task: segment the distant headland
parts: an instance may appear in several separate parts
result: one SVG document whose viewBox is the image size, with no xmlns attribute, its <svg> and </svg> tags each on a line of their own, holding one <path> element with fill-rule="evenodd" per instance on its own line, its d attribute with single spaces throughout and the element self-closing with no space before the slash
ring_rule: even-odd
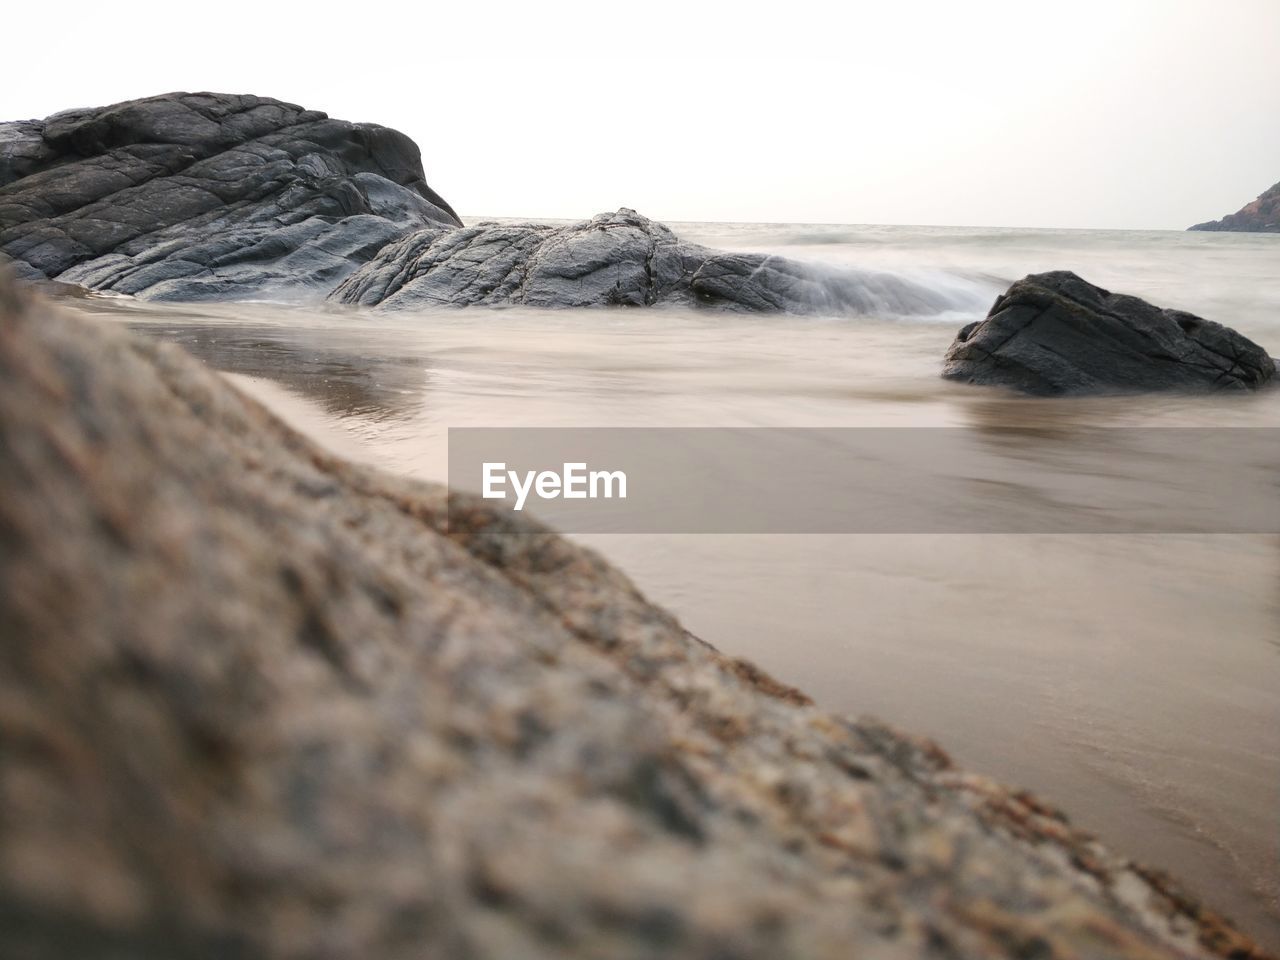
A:
<svg viewBox="0 0 1280 960">
<path fill-rule="evenodd" d="M 1225 216 L 1220 220 L 1205 222 L 1191 226 L 1188 230 L 1197 231 L 1236 232 L 1280 232 L 1280 183 L 1276 183 L 1253 201 L 1247 204 L 1235 213 Z"/>
</svg>

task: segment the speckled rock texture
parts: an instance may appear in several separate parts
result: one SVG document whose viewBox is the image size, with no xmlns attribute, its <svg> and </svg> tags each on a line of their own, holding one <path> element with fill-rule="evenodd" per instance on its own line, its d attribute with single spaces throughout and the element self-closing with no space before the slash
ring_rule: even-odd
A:
<svg viewBox="0 0 1280 960">
<path fill-rule="evenodd" d="M 1246 939 L 1160 877 L 1106 849 L 1041 801 L 953 767 L 939 749 L 877 724 L 829 716 L 796 691 L 696 640 L 597 556 L 525 521 L 445 492 L 350 465 L 324 453 L 179 349 L 56 310 L 0 280 L 0 713 L 0 956 L 19 958 L 582 958 L 1261 957 Z"/>
<path fill-rule="evenodd" d="M 1134 296 L 1111 293 L 1066 271 L 1028 275 L 998 298 L 985 319 L 963 327 L 945 356 L 943 376 L 951 380 L 1007 387 L 1034 395 L 1063 395 L 1160 391 L 1200 392 L 1257 390 L 1273 379 L 1276 364 L 1263 348 L 1228 327 L 1178 310 L 1158 308 Z"/>
<path fill-rule="evenodd" d="M 1197 224 L 1187 229 L 1194 231 L 1232 232 L 1280 232 L 1280 183 L 1277 183 L 1235 213 L 1226 216 L 1219 220 Z"/>
<path fill-rule="evenodd" d="M 210 93 L 175 93 L 98 108 L 70 110 L 39 121 L 0 123 L 0 253 L 22 264 L 24 274 L 155 299 L 204 300 L 325 293 L 395 237 L 426 225 L 460 225 L 450 206 L 425 183 L 418 147 L 407 136 L 381 126 L 332 120 L 323 113 L 266 98 Z"/>
<path fill-rule="evenodd" d="M 429 228 L 404 236 L 346 279 L 329 297 L 334 302 L 399 309 L 443 305 L 524 305 L 553 308 L 670 303 L 700 305 L 747 312 L 848 315 L 874 313 L 904 315 L 939 312 L 953 305 L 944 293 L 892 274 L 805 263 L 765 254 L 720 252 L 680 240 L 670 229 L 625 207 L 584 221 L 562 226 L 533 223 L 482 223 L 454 231 Z"/>
</svg>

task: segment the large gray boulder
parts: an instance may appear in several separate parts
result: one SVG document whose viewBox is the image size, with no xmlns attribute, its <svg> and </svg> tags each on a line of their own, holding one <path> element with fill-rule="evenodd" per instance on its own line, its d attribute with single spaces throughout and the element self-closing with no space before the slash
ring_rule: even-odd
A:
<svg viewBox="0 0 1280 960">
<path fill-rule="evenodd" d="M 955 768 L 938 748 L 873 723 L 829 716 L 797 692 L 696 640 L 595 554 L 472 500 L 354 466 L 330 457 L 178 348 L 52 310 L 0 278 L 0 744 L 0 955 L 27 960 L 221 958 L 692 958 L 1261 957 L 1249 941 L 1163 878 L 1106 849 L 1040 800 Z"/>
<path fill-rule="evenodd" d="M 1111 293 L 1066 271 L 1028 275 L 998 298 L 985 319 L 963 327 L 945 356 L 943 377 L 958 381 L 1007 387 L 1030 394 L 1059 395 L 1153 391 L 1253 391 L 1268 383 L 1275 374 L 1275 363 L 1264 349 L 1228 327 L 1179 310 L 1159 308 L 1133 296 Z"/>
<path fill-rule="evenodd" d="M 33 275 L 153 299 L 190 300 L 248 298 L 264 295 L 324 294 L 395 237 L 426 225 L 460 225 L 450 206 L 425 183 L 418 147 L 405 135 L 380 126 L 329 119 L 325 114 L 267 98 L 209 93 L 175 93 L 103 107 L 66 111 L 43 120 L 0 124 L 0 251 Z"/>
<path fill-rule="evenodd" d="M 563 226 L 533 223 L 484 223 L 455 230 L 428 228 L 409 234 L 386 248 L 345 280 L 329 297 L 335 302 L 398 309 L 445 305 L 525 305 L 541 307 L 633 306 L 675 303 L 750 312 L 846 315 L 877 313 L 903 315 L 935 313 L 955 306 L 945 293 L 891 274 L 804 263 L 766 254 L 721 252 L 680 240 L 670 229 L 627 208 Z"/>
</svg>

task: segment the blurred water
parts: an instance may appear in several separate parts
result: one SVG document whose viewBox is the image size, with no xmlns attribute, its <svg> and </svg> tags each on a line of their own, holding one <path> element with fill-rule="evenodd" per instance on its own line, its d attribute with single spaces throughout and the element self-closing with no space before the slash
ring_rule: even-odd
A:
<svg viewBox="0 0 1280 960">
<path fill-rule="evenodd" d="M 1077 535 L 748 536 L 600 535 L 582 538 L 620 564 L 652 598 L 674 610 L 695 633 L 730 653 L 750 657 L 836 711 L 876 714 L 916 732 L 937 736 L 961 762 L 1043 792 L 1120 849 L 1168 870 L 1263 941 L 1280 949 L 1280 542 L 1272 536 Z M 909 318 L 875 315 L 856 319 L 729 316 L 692 309 L 584 311 L 476 310 L 386 315 L 316 307 L 245 305 L 198 308 L 88 300 L 82 307 L 185 345 L 327 445 L 353 458 L 430 480 L 445 478 L 445 436 L 450 426 L 1171 426 L 1280 426 L 1280 389 L 1256 397 L 1028 399 L 942 382 L 938 375 L 941 356 L 959 324 L 977 318 L 1010 281 L 1032 270 L 1071 268 L 1090 281 L 1221 320 L 1280 353 L 1280 236 L 755 224 L 684 224 L 675 229 L 690 239 L 725 248 L 772 251 L 820 264 L 889 273 L 940 290 L 945 308 Z"/>
<path fill-rule="evenodd" d="M 731 249 L 766 249 L 801 259 L 890 271 L 939 286 L 966 289 L 971 285 L 994 296 L 1026 273 L 1060 269 L 1072 270 L 1096 284 L 1195 312 L 1253 334 L 1280 327 L 1280 234 L 1214 234 L 1202 232 L 876 226 L 744 224 L 674 224 L 680 234 L 708 245 Z"/>
</svg>

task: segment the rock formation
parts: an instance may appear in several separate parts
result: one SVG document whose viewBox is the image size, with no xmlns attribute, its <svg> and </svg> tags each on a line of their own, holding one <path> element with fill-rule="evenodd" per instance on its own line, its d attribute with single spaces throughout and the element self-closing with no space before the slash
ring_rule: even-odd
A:
<svg viewBox="0 0 1280 960">
<path fill-rule="evenodd" d="M 1280 232 L 1280 183 L 1277 183 L 1239 211 L 1228 215 L 1219 220 L 1196 224 L 1188 229 L 1195 231 L 1238 232 Z"/>
<path fill-rule="evenodd" d="M 768 255 L 719 253 L 680 241 L 667 228 L 626 209 L 566 227 L 531 224 L 484 224 L 464 229 L 449 205 L 425 183 L 418 148 L 405 135 L 382 127 L 335 120 L 291 104 L 250 96 L 179 93 L 0 125 L 0 250 L 26 279 L 54 279 L 96 290 L 169 300 L 332 297 L 338 302 L 395 307 L 447 304 L 524 304 L 554 307 L 683 302 L 762 312 L 925 313 L 954 307 L 945 294 L 889 274 L 807 265 Z"/>
<path fill-rule="evenodd" d="M 322 296 L 357 266 L 404 232 L 432 224 L 455 226 L 461 223 L 447 203 L 425 184 L 418 147 L 401 133 L 375 125 L 348 123 L 292 104 L 251 96 L 176 93 L 99 108 L 66 111 L 43 120 L 0 124 L 0 253 L 20 263 L 23 276 L 57 279 L 91 288 L 172 300 L 248 298 L 265 293 L 308 290 Z"/>
<path fill-rule="evenodd" d="M 1136 297 L 1113 293 L 1088 283 L 1069 271 L 1027 275 L 996 300 L 986 318 L 963 327 L 946 354 L 943 377 L 958 381 L 1009 387 L 1029 394 L 1052 395 L 1150 391 L 1250 391 L 1264 386 L 1275 374 L 1275 363 L 1261 347 L 1226 326 L 1180 311 L 1156 307 Z"/>
<path fill-rule="evenodd" d="M 346 279 L 329 297 L 336 302 L 393 308 L 473 304 L 563 307 L 681 303 L 755 312 L 862 314 L 876 312 L 899 314 L 936 313 L 953 305 L 941 293 L 890 274 L 806 264 L 767 254 L 719 252 L 680 240 L 669 228 L 625 208 L 566 226 L 525 223 L 486 223 L 457 230 L 423 229 L 394 242 Z"/>
<path fill-rule="evenodd" d="M 0 954 L 19 958 L 502 957 L 804 958 L 1261 956 L 1246 939 L 1162 878 L 1108 851 L 1039 800 L 955 768 L 937 748 L 875 724 L 828 716 L 795 691 L 697 641 L 591 552 L 474 501 L 341 462 L 318 449 L 179 349 L 57 311 L 0 280 L 0 715 Z"/>
</svg>

